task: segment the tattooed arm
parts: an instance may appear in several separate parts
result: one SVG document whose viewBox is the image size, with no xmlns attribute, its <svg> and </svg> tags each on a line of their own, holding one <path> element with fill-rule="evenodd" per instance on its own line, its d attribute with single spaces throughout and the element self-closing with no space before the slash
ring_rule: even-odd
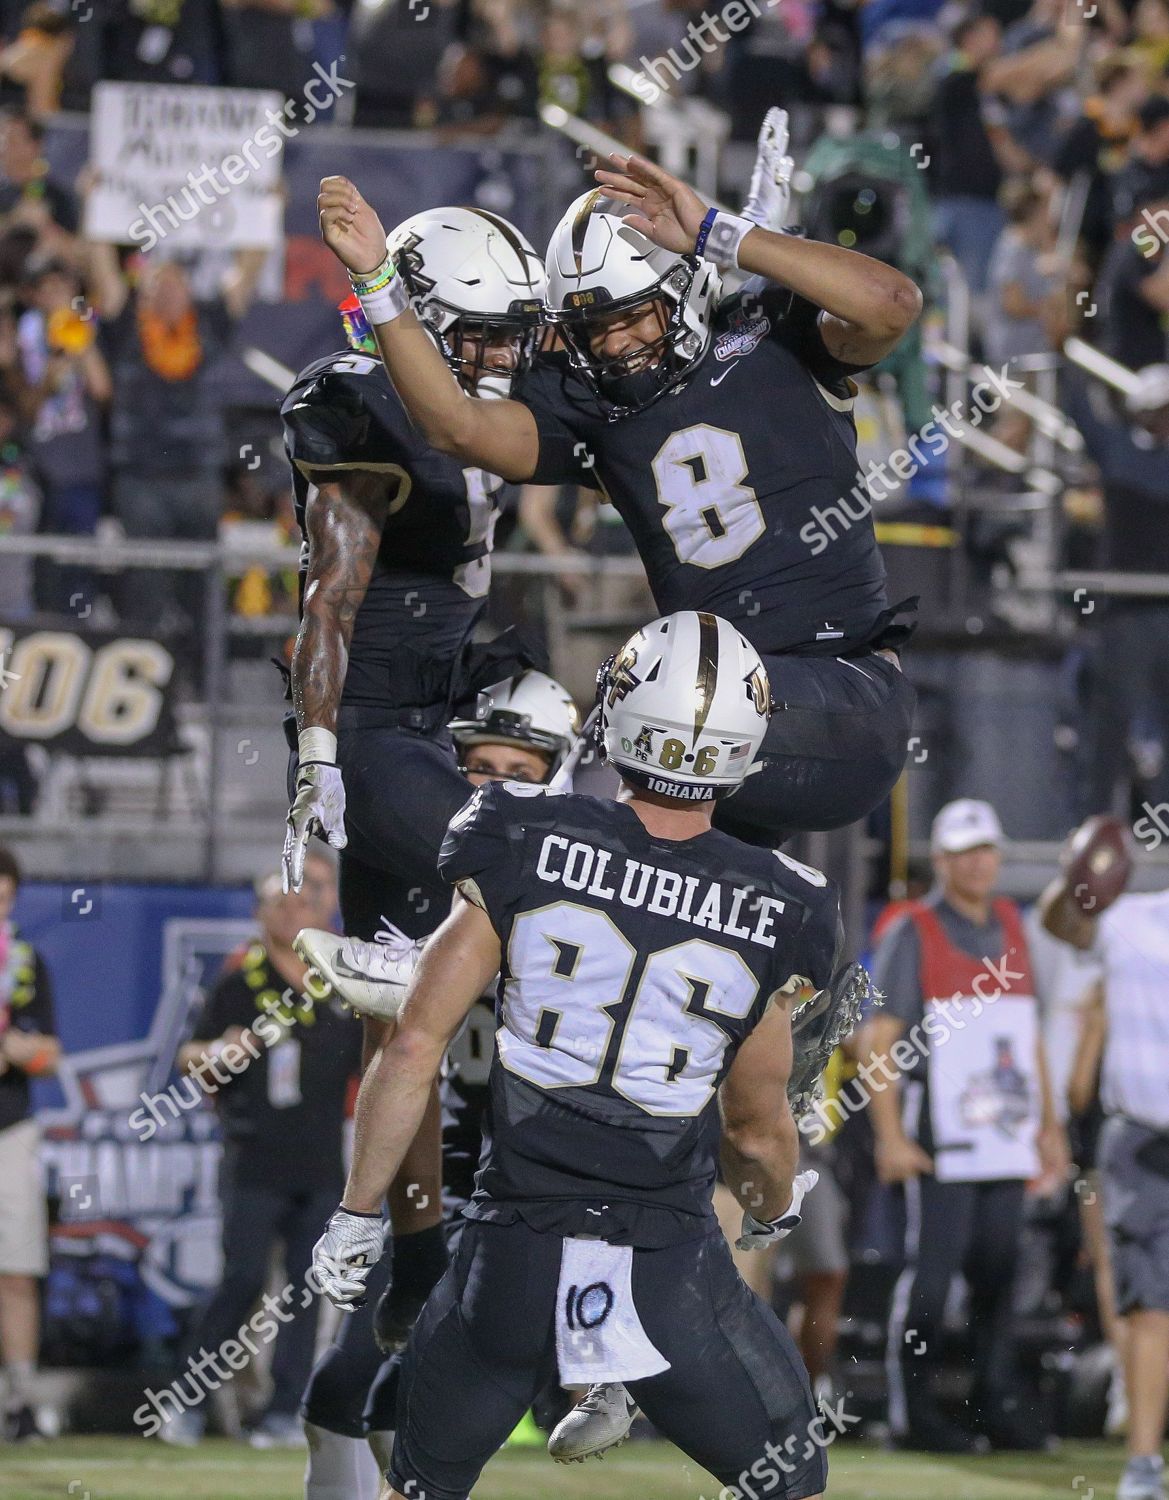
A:
<svg viewBox="0 0 1169 1500">
<path fill-rule="evenodd" d="M 299 761 L 295 797 L 288 815 L 283 858 L 284 889 L 300 889 L 308 840 L 319 831 L 335 849 L 346 847 L 344 789 L 337 761 L 336 725 L 354 622 L 371 578 L 389 505 L 386 476 L 352 470 L 336 481 L 324 479 L 311 493 L 305 512 L 309 555 L 301 622 L 292 660 L 292 690 L 298 730 Z"/>
<path fill-rule="evenodd" d="M 387 476 L 350 470 L 341 480 L 322 480 L 306 507 L 306 526 L 309 551 L 302 620 L 292 659 L 292 688 L 298 731 L 317 726 L 334 733 L 354 622 L 371 577 L 389 507 Z"/>
</svg>

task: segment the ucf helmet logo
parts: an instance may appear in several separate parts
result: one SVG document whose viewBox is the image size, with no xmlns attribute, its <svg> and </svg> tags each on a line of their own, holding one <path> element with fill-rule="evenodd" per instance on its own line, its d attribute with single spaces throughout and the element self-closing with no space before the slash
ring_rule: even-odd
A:
<svg viewBox="0 0 1169 1500">
<path fill-rule="evenodd" d="M 762 667 L 757 667 L 745 679 L 748 697 L 752 700 L 755 710 L 761 718 L 767 718 L 770 710 L 770 690 L 768 680 Z"/>
<path fill-rule="evenodd" d="M 631 642 L 626 644 L 614 659 L 608 675 L 607 705 L 611 709 L 639 685 L 640 680 L 633 674 L 638 655 L 636 647 Z"/>
</svg>

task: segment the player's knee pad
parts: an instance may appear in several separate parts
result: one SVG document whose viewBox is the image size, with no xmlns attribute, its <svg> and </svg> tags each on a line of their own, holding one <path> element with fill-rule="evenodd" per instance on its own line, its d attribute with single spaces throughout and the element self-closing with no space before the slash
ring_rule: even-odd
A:
<svg viewBox="0 0 1169 1500">
<path fill-rule="evenodd" d="M 314 1368 L 305 1392 L 301 1410 L 306 1423 L 349 1439 L 364 1438 L 363 1412 L 373 1372 L 369 1362 L 357 1357 L 357 1350 L 334 1344 L 325 1353 Z"/>
<path fill-rule="evenodd" d="M 401 1355 L 394 1355 L 384 1361 L 370 1387 L 364 1410 L 364 1429 L 372 1442 L 374 1432 L 391 1433 L 396 1425 L 396 1414 L 401 1365 Z"/>
</svg>

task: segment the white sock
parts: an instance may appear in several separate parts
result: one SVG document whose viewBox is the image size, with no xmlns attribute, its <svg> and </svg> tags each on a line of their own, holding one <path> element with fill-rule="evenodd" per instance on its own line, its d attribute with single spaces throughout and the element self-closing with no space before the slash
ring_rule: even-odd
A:
<svg viewBox="0 0 1169 1500">
<path fill-rule="evenodd" d="M 7 1391 L 7 1403 L 10 1408 L 17 1408 L 30 1403 L 29 1389 L 36 1368 L 31 1361 L 17 1361 L 4 1365 Z"/>
<path fill-rule="evenodd" d="M 377 1500 L 381 1479 L 374 1459 L 365 1441 L 344 1436 L 305 1421 L 304 1426 L 309 1449 L 305 1475 L 305 1500 Z"/>
</svg>

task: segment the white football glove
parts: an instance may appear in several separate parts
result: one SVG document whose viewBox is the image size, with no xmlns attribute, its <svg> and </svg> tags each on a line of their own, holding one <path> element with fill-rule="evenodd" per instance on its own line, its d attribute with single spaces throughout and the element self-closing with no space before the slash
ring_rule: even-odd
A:
<svg viewBox="0 0 1169 1500">
<path fill-rule="evenodd" d="M 345 797 L 340 768 L 331 761 L 302 759 L 297 772 L 295 797 L 287 817 L 282 862 L 282 880 L 284 892 L 300 891 L 308 842 L 314 833 L 322 832 L 330 847 L 339 850 L 346 847 L 347 837 L 344 831 Z"/>
<path fill-rule="evenodd" d="M 789 136 L 787 111 L 774 106 L 767 111 L 759 133 L 756 158 L 746 202 L 741 215 L 760 227 L 776 232 L 782 231 L 788 220 L 791 196 L 791 181 L 794 170 L 794 159 L 787 153 Z"/>
<path fill-rule="evenodd" d="M 329 1219 L 325 1232 L 314 1246 L 312 1264 L 316 1282 L 332 1303 L 343 1311 L 352 1312 L 365 1303 L 368 1276 L 383 1255 L 387 1226 L 381 1216 L 355 1214 L 339 1207 Z"/>
<path fill-rule="evenodd" d="M 760 1249 L 776 1243 L 786 1237 L 801 1221 L 800 1209 L 804 1198 L 816 1184 L 819 1173 L 815 1170 L 809 1170 L 795 1176 L 791 1203 L 784 1214 L 769 1222 L 758 1221 L 748 1210 L 744 1212 L 741 1235 L 736 1242 L 736 1247 L 742 1251 Z"/>
</svg>

